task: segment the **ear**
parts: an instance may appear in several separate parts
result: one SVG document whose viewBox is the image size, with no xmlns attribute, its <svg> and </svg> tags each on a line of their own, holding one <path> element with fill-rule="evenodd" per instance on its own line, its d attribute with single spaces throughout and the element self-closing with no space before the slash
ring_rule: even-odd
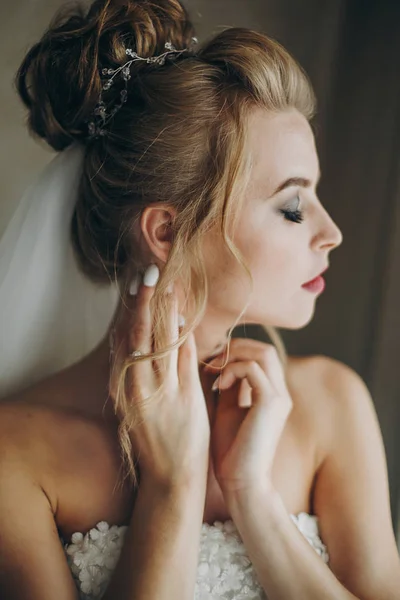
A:
<svg viewBox="0 0 400 600">
<path fill-rule="evenodd" d="M 165 204 L 154 204 L 146 207 L 142 213 L 140 221 L 140 225 L 141 233 L 145 240 L 151 253 L 161 261 L 166 263 L 173 239 L 173 231 L 172 226 L 177 210 Z"/>
</svg>

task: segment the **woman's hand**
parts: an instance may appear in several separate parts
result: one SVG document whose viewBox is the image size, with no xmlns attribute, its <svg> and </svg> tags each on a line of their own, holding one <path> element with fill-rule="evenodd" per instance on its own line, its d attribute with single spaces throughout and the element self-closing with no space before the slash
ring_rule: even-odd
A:
<svg viewBox="0 0 400 600">
<path fill-rule="evenodd" d="M 216 478 L 225 497 L 230 492 L 244 491 L 265 485 L 271 485 L 271 473 L 276 450 L 286 422 L 292 409 L 293 403 L 285 383 L 284 372 L 275 347 L 259 341 L 249 339 L 233 338 L 230 343 L 229 361 L 216 382 L 220 392 L 217 402 L 211 434 L 211 451 Z M 220 355 L 208 363 L 204 369 L 208 372 L 218 370 L 224 362 L 224 356 Z"/>
<path fill-rule="evenodd" d="M 153 483 L 167 486 L 202 480 L 206 481 L 209 457 L 210 428 L 204 396 L 199 376 L 197 353 L 194 337 L 191 333 L 185 343 L 177 350 L 173 350 L 168 356 L 166 367 L 158 360 L 139 360 L 129 367 L 126 379 L 126 392 L 129 402 L 135 405 L 134 413 L 138 424 L 134 426 L 130 436 L 134 453 L 133 459 L 138 460 L 141 480 L 145 478 Z M 157 265 L 151 265 L 143 281 L 153 285 L 140 285 L 136 295 L 126 298 L 126 306 L 121 305 L 121 314 L 117 317 L 114 336 L 114 355 L 115 366 L 121 366 L 129 354 L 136 350 L 146 354 L 153 351 L 152 331 L 153 317 L 151 302 L 158 277 Z M 178 302 L 175 292 L 167 293 L 166 301 L 169 307 L 168 324 L 168 344 L 178 340 L 179 328 Z M 120 368 L 113 368 L 110 383 L 110 395 L 115 400 L 117 379 Z M 164 391 L 162 397 L 148 399 L 159 387 L 164 382 Z"/>
</svg>

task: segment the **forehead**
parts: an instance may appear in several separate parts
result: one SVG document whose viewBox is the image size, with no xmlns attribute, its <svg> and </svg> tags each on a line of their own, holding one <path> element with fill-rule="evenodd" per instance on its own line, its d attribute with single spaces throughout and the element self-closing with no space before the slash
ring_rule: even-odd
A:
<svg viewBox="0 0 400 600">
<path fill-rule="evenodd" d="M 313 132 L 306 118 L 296 110 L 274 113 L 257 108 L 249 115 L 248 130 L 248 148 L 252 161 L 252 178 L 273 184 L 278 183 L 288 177 L 301 176 L 313 179 L 318 177 L 319 165 Z"/>
</svg>

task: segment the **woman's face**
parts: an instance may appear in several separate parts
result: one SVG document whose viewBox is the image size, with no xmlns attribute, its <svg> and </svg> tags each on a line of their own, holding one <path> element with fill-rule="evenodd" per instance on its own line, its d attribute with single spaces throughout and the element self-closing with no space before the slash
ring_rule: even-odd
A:
<svg viewBox="0 0 400 600">
<path fill-rule="evenodd" d="M 318 293 L 309 291 L 302 286 L 320 274 L 329 265 L 329 253 L 342 243 L 342 234 L 318 199 L 316 188 L 319 177 L 319 165 L 313 133 L 307 120 L 296 110 L 274 114 L 257 108 L 251 115 L 249 123 L 249 151 L 252 157 L 252 173 L 233 239 L 247 262 L 254 280 L 254 291 L 251 301 L 241 322 L 258 323 L 291 329 L 303 328 L 312 318 Z M 247 275 L 225 248 L 219 233 L 210 232 L 205 241 L 205 256 L 209 278 L 209 302 L 205 319 L 210 325 L 214 319 L 218 319 L 219 326 L 232 325 L 249 298 L 250 284 Z M 303 222 L 294 222 L 301 212 Z M 290 211 L 295 214 L 285 216 L 281 211 Z"/>
</svg>

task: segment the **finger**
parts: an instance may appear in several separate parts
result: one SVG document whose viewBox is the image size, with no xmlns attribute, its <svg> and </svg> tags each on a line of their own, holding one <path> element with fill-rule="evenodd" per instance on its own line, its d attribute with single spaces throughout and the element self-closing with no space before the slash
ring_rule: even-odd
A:
<svg viewBox="0 0 400 600">
<path fill-rule="evenodd" d="M 240 407 L 247 408 L 251 407 L 252 403 L 252 389 L 247 380 L 242 378 L 239 390 L 238 399 L 238 404 Z"/>
<path fill-rule="evenodd" d="M 221 375 L 221 381 L 219 385 L 221 390 L 228 388 L 236 381 L 246 378 L 251 388 L 252 404 L 265 405 L 269 408 L 274 407 L 286 418 L 292 409 L 293 405 L 293 401 L 286 389 L 281 392 L 277 390 L 271 383 L 268 377 L 258 363 L 253 361 L 248 362 L 242 361 L 229 364 Z"/>
<path fill-rule="evenodd" d="M 268 376 L 273 386 L 282 391 L 285 386 L 285 378 L 282 364 L 275 347 L 271 344 L 267 344 L 263 342 L 241 338 L 234 338 L 229 355 L 228 364 L 235 361 L 252 360 L 256 361 Z M 210 361 L 205 369 L 209 371 L 214 371 L 224 368 L 225 359 L 221 356 L 219 356 Z"/>
<path fill-rule="evenodd" d="M 138 350 L 144 353 L 149 353 L 152 349 L 151 330 L 152 320 L 152 316 L 150 308 L 150 301 L 154 294 L 154 288 L 140 284 L 137 295 L 135 299 L 130 301 L 132 308 L 130 311 L 130 325 L 128 333 L 128 347 L 129 353 Z"/>
<path fill-rule="evenodd" d="M 220 390 L 228 389 L 230 387 L 238 380 L 247 379 L 249 385 L 252 390 L 252 398 L 258 398 L 267 395 L 270 397 L 276 396 L 276 393 L 267 376 L 258 363 L 254 361 L 240 361 L 238 362 L 230 363 L 223 371 L 218 379 L 218 386 Z"/>
<path fill-rule="evenodd" d="M 178 299 L 176 294 L 172 288 L 167 295 L 166 300 L 168 304 L 167 333 L 167 341 L 168 345 L 174 344 L 179 338 L 179 326 L 178 303 Z M 168 376 L 177 379 L 178 365 L 178 349 L 174 349 L 169 352 L 167 366 Z"/>
<path fill-rule="evenodd" d="M 179 382 L 182 388 L 192 389 L 193 392 L 193 384 L 194 383 L 196 376 L 200 386 L 200 379 L 198 369 L 198 364 L 197 349 L 195 339 L 193 332 L 190 332 L 185 342 L 180 346 L 178 354 L 178 374 Z"/>
<path fill-rule="evenodd" d="M 143 279 L 143 282 L 139 284 L 136 297 L 133 301 L 131 298 L 128 302 L 135 305 L 130 312 L 130 320 L 127 338 L 128 338 L 128 355 L 137 350 L 145 354 L 151 353 L 153 349 L 152 328 L 153 317 L 150 304 L 154 295 L 155 287 L 159 277 L 159 271 L 157 265 L 153 264 L 147 270 Z M 132 367 L 136 378 L 144 383 L 150 384 L 153 378 L 153 368 L 152 361 L 148 359 L 144 360 L 139 359 Z"/>
<path fill-rule="evenodd" d="M 212 369 L 219 368 L 224 364 L 226 357 L 228 358 L 228 362 L 232 362 L 238 360 L 245 360 L 246 358 L 250 361 L 253 356 L 261 356 L 267 346 L 271 346 L 260 341 L 246 338 L 232 338 L 229 347 L 229 352 L 225 349 L 217 356 L 208 362 L 207 367 Z"/>
</svg>

